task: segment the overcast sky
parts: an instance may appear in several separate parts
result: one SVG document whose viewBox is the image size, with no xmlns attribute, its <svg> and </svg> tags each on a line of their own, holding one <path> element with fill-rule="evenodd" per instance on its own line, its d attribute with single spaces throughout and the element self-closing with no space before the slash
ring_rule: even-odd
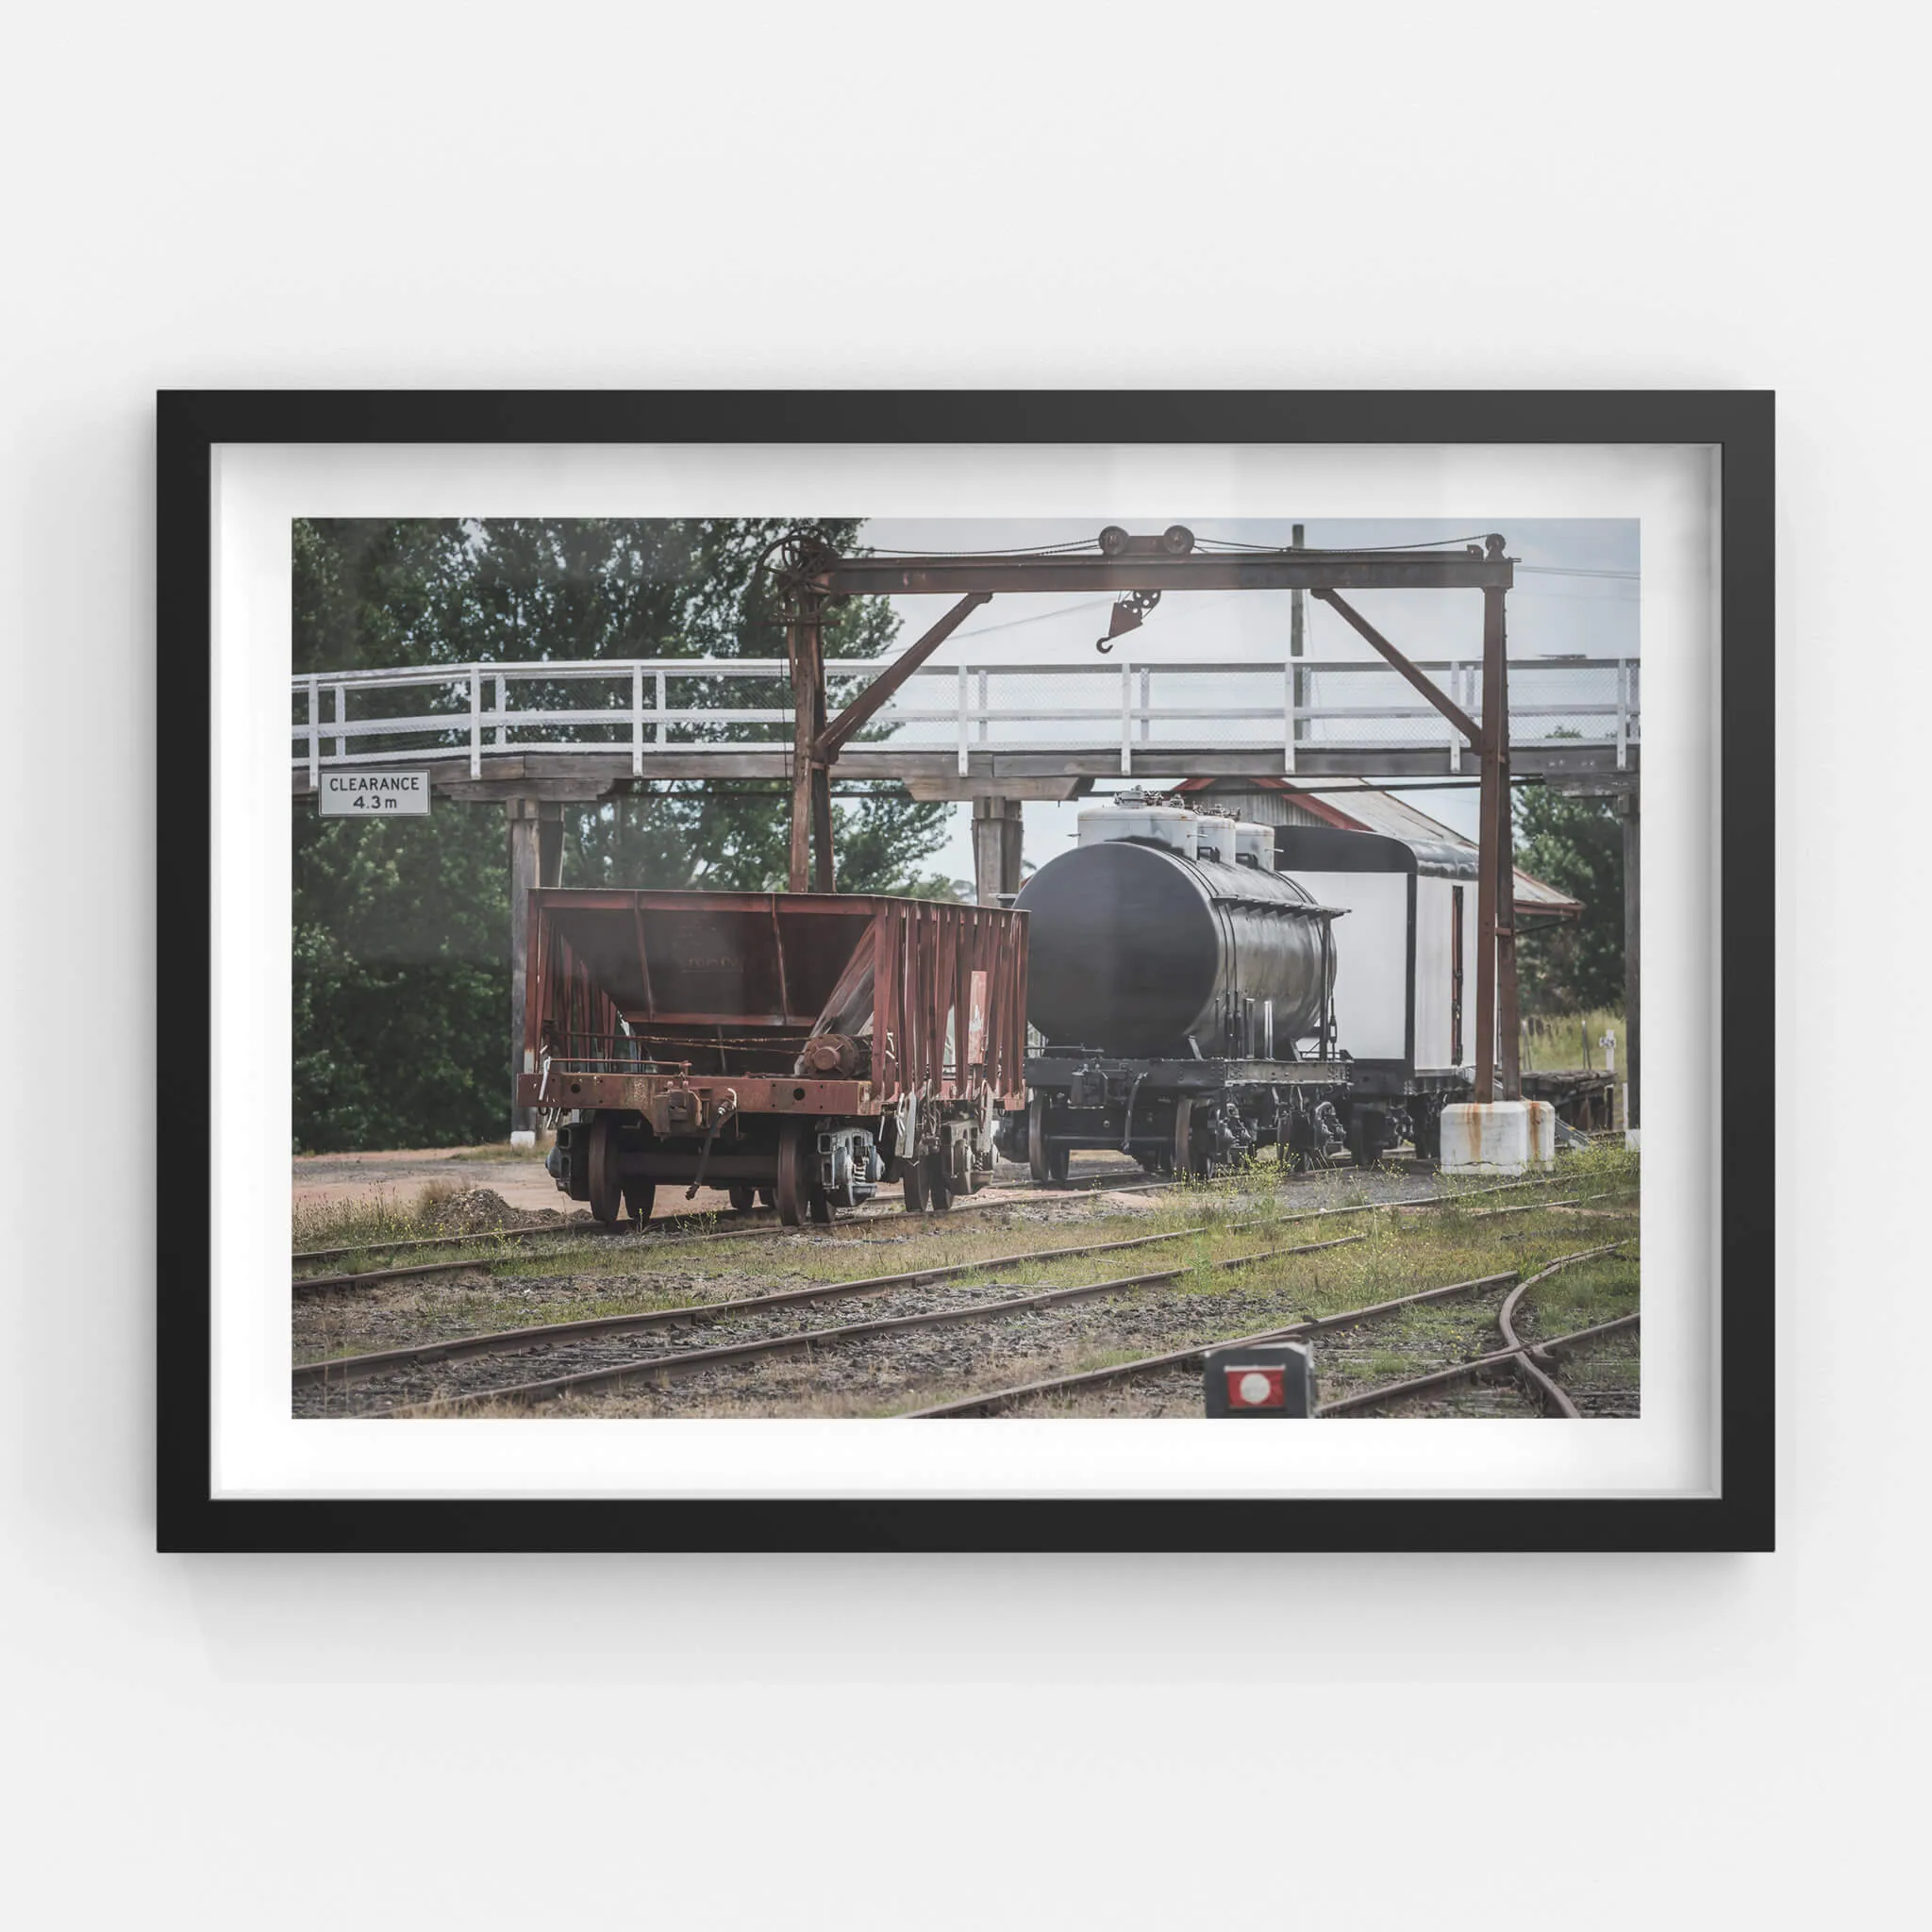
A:
<svg viewBox="0 0 1932 1932">
<path fill-rule="evenodd" d="M 1402 546 L 1501 532 L 1520 568 L 1507 605 L 1510 659 L 1577 654 L 1606 656 L 1639 653 L 1640 525 L 1634 520 L 1510 518 L 1487 520 L 1305 519 L 1306 543 L 1320 548 Z M 1289 656 L 1291 593 L 1272 591 L 1169 595 L 1124 643 L 1138 662 L 1239 661 L 1282 663 Z M 1286 520 L 1191 520 L 1183 515 L 1155 518 L 1105 515 L 1089 524 L 1050 520 L 874 519 L 863 525 L 861 541 L 872 548 L 923 553 L 1001 549 L 1091 540 L 1108 521 L 1141 534 L 1184 522 L 1198 537 L 1286 547 L 1292 525 Z M 1093 643 L 1106 631 L 1110 596 L 998 595 L 971 617 L 931 661 L 947 666 L 989 658 L 1056 664 L 1101 662 Z M 1480 650 L 1481 600 L 1474 592 L 1351 591 L 1349 600 L 1396 645 L 1413 657 L 1475 656 Z M 1063 806 L 1029 802 L 1024 808 L 1024 858 L 1037 867 L 1067 847 L 1082 801 Z M 1334 612 L 1308 599 L 1307 655 L 1316 659 L 1374 658 L 1369 646 Z M 1473 790 L 1406 792 L 1415 806 L 1473 838 L 1476 816 Z M 949 842 L 931 863 L 953 878 L 972 878 L 970 810 L 955 808 Z M 913 642 L 949 606 L 943 597 L 892 598 L 902 622 L 898 644 Z"/>
</svg>

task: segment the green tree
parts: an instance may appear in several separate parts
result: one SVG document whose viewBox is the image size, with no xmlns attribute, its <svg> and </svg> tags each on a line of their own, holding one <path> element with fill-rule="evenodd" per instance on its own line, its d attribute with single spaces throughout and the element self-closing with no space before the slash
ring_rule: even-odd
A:
<svg viewBox="0 0 1932 1932">
<path fill-rule="evenodd" d="M 306 1148 L 443 1143 L 489 1138 L 501 1128 L 507 1074 L 508 895 L 504 823 L 499 807 L 439 804 L 429 821 L 375 827 L 297 812 L 294 826 L 295 1143 Z M 791 525 L 776 520 L 298 520 L 292 531 L 294 667 L 298 673 L 419 664 L 782 656 L 783 642 L 755 563 L 765 546 Z M 780 786 L 696 784 L 580 808 L 566 823 L 564 883 L 769 890 L 786 882 L 790 800 Z M 919 864 L 944 841 L 946 807 L 914 804 L 891 787 L 836 808 L 840 888 L 951 894 Z M 876 657 L 890 645 L 895 623 L 883 603 L 851 599 L 831 608 L 825 640 L 827 658 Z M 675 703 L 783 707 L 779 680 L 682 680 Z M 518 686 L 518 702 L 588 708 L 609 701 L 608 690 L 561 677 Z M 456 688 L 441 700 L 405 699 L 410 712 L 467 709 Z M 857 523 L 819 525 L 827 542 L 849 548 Z"/>
<path fill-rule="evenodd" d="M 1544 786 L 1519 790 L 1515 801 L 1516 863 L 1581 904 L 1580 917 L 1524 933 L 1518 947 L 1524 1008 L 1537 1014 L 1570 1013 L 1621 1006 L 1624 991 L 1624 833 L 1614 801 L 1568 795 Z"/>
</svg>

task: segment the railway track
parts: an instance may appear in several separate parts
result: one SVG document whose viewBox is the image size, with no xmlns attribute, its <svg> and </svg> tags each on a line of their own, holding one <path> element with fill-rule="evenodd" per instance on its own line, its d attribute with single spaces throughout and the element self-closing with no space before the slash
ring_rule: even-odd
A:
<svg viewBox="0 0 1932 1932">
<path fill-rule="evenodd" d="M 1168 1231 L 1113 1241 L 1039 1248 L 1012 1254 L 734 1299 L 482 1333 L 299 1364 L 291 1371 L 294 1388 L 342 1386 L 384 1374 L 483 1356 L 522 1353 L 580 1341 L 718 1322 L 743 1315 L 881 1293 L 976 1274 L 1165 1243 L 1215 1231 L 1232 1232 L 1263 1226 L 1288 1226 L 1316 1220 L 1423 1210 L 1459 1197 L 1437 1195 L 1387 1202 L 1352 1204 L 1284 1214 L 1244 1217 L 1224 1223 L 1201 1222 Z M 1473 1211 L 1469 1219 L 1487 1219 L 1556 1204 L 1535 1203 Z M 1505 1191 L 1511 1185 L 1471 1192 Z"/>
<path fill-rule="evenodd" d="M 397 1414 L 427 1407 L 444 1412 L 498 1401 L 531 1406 L 586 1391 L 605 1389 L 641 1377 L 668 1378 L 853 1344 L 889 1334 L 1004 1320 L 1152 1287 L 1201 1270 L 1226 1270 L 1355 1244 L 1367 1237 L 1356 1234 L 1254 1252 L 1204 1263 L 1185 1262 L 1173 1267 L 992 1300 L 980 1298 L 984 1291 L 961 1291 L 962 1299 L 944 1307 L 871 1321 L 819 1328 L 793 1328 L 747 1340 L 648 1356 L 625 1352 L 616 1360 L 597 1360 L 563 1374 L 528 1381 L 491 1381 L 471 1390 L 419 1397 L 374 1413 Z M 769 1313 L 765 1297 L 747 1310 L 755 1316 Z M 785 1298 L 792 1304 L 808 1298 L 808 1291 L 797 1291 Z M 983 1272 L 990 1264 L 979 1261 L 959 1272 Z M 986 1286 L 996 1291 L 1016 1285 L 995 1282 Z M 591 1337 L 592 1347 L 610 1337 Z M 876 1278 L 864 1286 L 880 1291 Z"/>
<path fill-rule="evenodd" d="M 1512 1271 L 1464 1280 L 1318 1318 L 1241 1336 L 1210 1340 L 1183 1348 L 1068 1375 L 1041 1378 L 947 1403 L 906 1411 L 901 1420 L 993 1415 L 1041 1401 L 1077 1395 L 1196 1368 L 1212 1349 L 1307 1340 L 1432 1304 L 1508 1287 L 1512 1291 L 1498 1319 L 1509 1346 L 1432 1374 L 1360 1392 L 1320 1407 L 1319 1416 L 1359 1412 L 1473 1377 L 1502 1362 L 1524 1362 L 1533 1344 L 1521 1341 L 1507 1322 L 1518 1311 L 1527 1291 L 1565 1268 L 1627 1247 L 1628 1241 L 1607 1243 L 1561 1257 L 1527 1279 Z M 1634 1326 L 1639 1317 L 1632 1316 L 1541 1344 L 1547 1351 L 1571 1347 Z M 1559 1395 L 1566 1407 L 1553 1411 L 1575 1416 L 1576 1409 Z"/>
<path fill-rule="evenodd" d="M 572 1238 L 645 1238 L 669 1241 L 748 1237 L 755 1234 L 781 1235 L 813 1231 L 778 1224 L 774 1208 L 746 1213 L 708 1210 L 655 1218 L 640 1225 L 630 1220 L 608 1225 L 585 1218 L 463 1234 L 377 1240 L 332 1247 L 291 1251 L 292 1264 L 314 1264 L 359 1254 L 392 1254 L 493 1242 L 532 1241 L 565 1236 Z M 1117 1179 L 1144 1180 L 1141 1169 L 1122 1169 L 1086 1174 L 1058 1192 L 1101 1191 L 1116 1187 Z M 995 1182 L 953 1205 L 959 1208 L 995 1194 L 1022 1199 L 1038 1191 L 1028 1183 Z M 908 1210 L 891 1207 L 858 1210 L 833 1226 L 901 1218 Z"/>
<path fill-rule="evenodd" d="M 1516 1284 L 1498 1313 L 1497 1324 L 1505 1347 L 1431 1374 L 1359 1391 L 1321 1406 L 1317 1413 L 1324 1416 L 1363 1413 L 1477 1378 L 1507 1365 L 1543 1413 L 1569 1420 L 1581 1420 L 1580 1410 L 1549 1373 L 1555 1356 L 1639 1327 L 1641 1314 L 1634 1313 L 1565 1335 L 1534 1341 L 1523 1341 L 1513 1324 L 1524 1309 L 1525 1297 L 1538 1286 L 1569 1268 L 1629 1247 L 1628 1238 L 1562 1256 Z"/>
<path fill-rule="evenodd" d="M 679 1246 L 702 1241 L 775 1240 L 790 1236 L 821 1237 L 858 1227 L 870 1227 L 908 1218 L 904 1208 L 854 1213 L 827 1227 L 790 1226 L 768 1222 L 665 1236 L 648 1230 L 673 1223 L 629 1224 L 572 1223 L 389 1244 L 374 1243 L 362 1248 L 298 1252 L 291 1257 L 297 1262 L 357 1253 L 394 1253 L 406 1247 L 444 1249 L 456 1245 L 515 1244 L 550 1239 L 558 1241 L 558 1252 L 584 1241 L 628 1241 L 639 1249 Z M 513 1257 L 487 1255 L 329 1274 L 294 1274 L 291 1289 L 297 1296 L 375 1286 L 398 1279 L 478 1269 Z M 995 1204 L 985 1191 L 954 1204 L 949 1212 Z M 678 1218 L 712 1221 L 710 1214 Z"/>
<path fill-rule="evenodd" d="M 1174 1281 L 1200 1265 L 1219 1270 L 1356 1244 L 1365 1235 L 1342 1235 L 1202 1263 L 1184 1264 L 991 1301 L 970 1288 L 949 1305 L 872 1322 L 849 1322 L 834 1327 L 790 1327 L 778 1333 L 656 1355 L 621 1354 L 616 1360 L 595 1360 L 568 1373 L 525 1381 L 491 1379 L 480 1387 L 433 1399 L 438 1407 L 471 1407 L 484 1401 L 540 1404 L 643 1375 L 682 1375 L 736 1362 L 754 1362 L 895 1331 L 994 1320 Z M 327 1373 L 335 1364 L 308 1364 L 294 1387 L 319 1390 L 469 1358 L 525 1355 L 533 1349 L 591 1349 L 656 1327 L 693 1327 L 724 1320 L 762 1320 L 814 1300 L 884 1294 L 988 1271 L 1000 1263 L 975 1261 L 896 1277 L 869 1277 L 865 1280 L 657 1312 L 660 1323 L 642 1316 L 612 1316 L 585 1324 L 558 1324 L 549 1331 L 511 1331 L 417 1351 L 390 1351 L 407 1359 L 367 1367 L 368 1357 L 350 1358 L 360 1370 L 337 1381 Z M 1102 1246 L 1143 1246 L 1153 1236 L 1137 1241 Z M 996 1280 L 988 1290 L 1015 1287 Z"/>
<path fill-rule="evenodd" d="M 1017 1283 L 959 1278 L 1179 1241 L 1211 1231 L 1269 1233 L 1276 1228 L 1425 1205 L 1412 1198 L 1205 1224 L 1108 1241 L 1077 1243 L 744 1297 L 468 1336 L 304 1364 L 291 1373 L 297 1413 L 380 1415 L 458 1411 L 493 1401 L 528 1406 L 631 1382 L 651 1382 L 646 1404 L 668 1401 L 671 1379 L 723 1370 L 695 1399 L 738 1402 L 735 1369 L 804 1354 L 824 1354 L 824 1394 L 842 1401 L 865 1382 L 866 1343 L 882 1337 L 908 1336 L 912 1356 L 896 1351 L 898 1362 L 924 1360 L 944 1375 L 987 1349 L 915 1339 L 911 1331 L 953 1332 L 963 1324 L 1011 1323 L 1014 1345 L 1023 1350 L 1078 1338 L 1081 1328 L 1047 1334 L 1034 1319 L 1062 1305 L 1129 1296 L 1101 1319 L 1101 1339 L 1187 1333 L 1188 1324 L 1215 1317 L 1190 1288 L 1176 1301 L 1134 1302 L 1134 1292 L 1211 1269 L 1231 1269 L 1357 1243 L 1364 1233 L 1256 1249 L 1211 1262 L 1192 1261 L 1098 1281 L 1010 1293 Z M 882 1320 L 808 1327 L 794 1318 L 814 1304 L 887 1296 L 899 1305 Z M 639 1354 L 638 1338 L 700 1328 L 724 1329 L 721 1341 Z M 541 1352 L 551 1373 L 533 1378 L 516 1358 Z M 461 1363 L 475 1368 L 453 1384 L 444 1371 Z M 1504 1286 L 1513 1275 L 1485 1275 L 1479 1285 Z"/>
<path fill-rule="evenodd" d="M 734 1299 L 498 1331 L 299 1365 L 292 1371 L 295 1387 L 349 1383 L 400 1369 L 490 1355 L 522 1353 L 573 1341 L 708 1324 L 737 1316 L 888 1292 L 895 1289 L 928 1285 L 974 1274 L 1074 1258 L 1178 1241 L 1208 1230 L 1209 1223 L 1172 1231 L 1101 1242 L 1047 1248 Z M 1225 1224 L 1229 1231 L 1260 1224 L 1268 1216 Z"/>
<path fill-rule="evenodd" d="M 720 1241 L 778 1240 L 920 1218 L 901 1208 L 854 1214 L 826 1231 L 764 1224 L 675 1235 L 651 1234 L 628 1224 L 608 1228 L 597 1223 L 547 1224 L 541 1226 L 335 1249 L 297 1251 L 291 1257 L 296 1264 L 358 1253 L 392 1253 L 414 1249 L 512 1244 L 555 1240 L 558 1253 L 583 1241 L 630 1240 L 641 1249 Z M 296 1297 L 368 1289 L 401 1280 L 486 1269 L 515 1257 L 495 1253 L 343 1273 L 292 1275 L 291 1293 Z M 1278 1217 L 1284 1220 L 1398 1208 L 1423 1209 L 1490 1193 L 1555 1185 L 1559 1177 L 1551 1175 L 1396 1202 L 1308 1211 L 1308 1215 Z M 992 1198 L 1004 1190 L 995 1186 L 955 1204 L 952 1213 L 975 1206 L 1011 1205 Z M 1045 1198 L 1017 1184 L 1007 1191 L 1016 1199 Z M 1058 1190 L 1054 1194 L 1126 1190 L 1096 1187 Z M 1173 1182 L 1139 1183 L 1143 1190 L 1165 1191 Z M 1529 1211 L 1527 1207 L 1495 1212 Z M 712 1220 L 710 1215 L 679 1218 Z"/>
</svg>

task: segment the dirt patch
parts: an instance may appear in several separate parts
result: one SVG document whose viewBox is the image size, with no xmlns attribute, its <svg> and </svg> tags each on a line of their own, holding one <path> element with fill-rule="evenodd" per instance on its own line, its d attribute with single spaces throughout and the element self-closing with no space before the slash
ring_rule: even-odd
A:
<svg viewBox="0 0 1932 1932">
<path fill-rule="evenodd" d="M 560 1191 L 540 1158 L 522 1150 L 489 1147 L 298 1156 L 291 1162 L 292 1201 L 296 1213 L 321 1214 L 357 1207 L 384 1193 L 399 1205 L 412 1204 L 423 1189 L 452 1190 L 489 1189 L 514 1209 L 541 1219 L 547 1210 L 560 1210 L 566 1215 L 586 1211 Z M 696 1210 L 723 1213 L 730 1206 L 724 1191 L 704 1189 L 695 1200 L 687 1202 L 681 1186 L 659 1189 L 658 1209 L 660 1214 Z"/>
</svg>

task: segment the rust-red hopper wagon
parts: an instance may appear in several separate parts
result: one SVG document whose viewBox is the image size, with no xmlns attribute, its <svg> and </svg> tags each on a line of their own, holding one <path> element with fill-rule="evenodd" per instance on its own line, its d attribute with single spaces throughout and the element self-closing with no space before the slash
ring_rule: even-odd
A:
<svg viewBox="0 0 1932 1932">
<path fill-rule="evenodd" d="M 529 894 L 530 975 L 518 1104 L 539 1109 L 558 1135 L 548 1163 L 561 1189 L 604 1222 L 648 1217 L 658 1183 L 723 1186 L 740 1210 L 762 1199 L 787 1223 L 824 1222 L 897 1179 L 910 1207 L 942 1206 L 990 1178 L 999 1114 L 1024 1105 L 1025 913 L 880 895 L 541 890 Z"/>
</svg>

